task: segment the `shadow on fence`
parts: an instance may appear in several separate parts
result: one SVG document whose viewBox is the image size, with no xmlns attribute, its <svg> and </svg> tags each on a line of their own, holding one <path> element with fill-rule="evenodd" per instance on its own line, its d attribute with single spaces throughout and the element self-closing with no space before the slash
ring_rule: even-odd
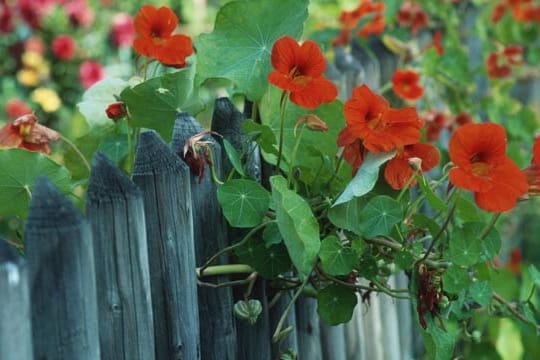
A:
<svg viewBox="0 0 540 360">
<path fill-rule="evenodd" d="M 216 186 L 207 173 L 201 183 L 179 156 L 187 139 L 203 130 L 190 114 L 180 113 L 176 120 L 172 144 L 168 146 L 152 131 L 143 133 L 139 139 L 132 181 L 100 152 L 93 159 L 85 218 L 47 179 L 42 178 L 35 184 L 26 229 L 26 258 L 22 259 L 10 249 L 6 242 L 0 240 L 0 352 L 2 360 L 57 359 L 144 359 L 279 359 L 280 353 L 290 348 L 297 353 L 299 359 L 356 360 L 413 359 L 413 329 L 410 305 L 407 301 L 391 299 L 384 294 L 372 296 L 369 308 L 359 305 L 350 323 L 331 328 L 318 320 L 315 299 L 301 298 L 286 322 L 296 328 L 279 346 L 271 344 L 271 334 L 280 315 L 292 296 L 286 294 L 269 310 L 266 281 L 258 279 L 252 294 L 263 303 L 263 313 L 254 326 L 233 317 L 233 303 L 244 295 L 227 287 L 215 289 L 198 286 L 195 270 L 212 255 L 235 239 L 235 229 L 228 229 L 216 198 Z M 371 53 L 355 47 L 350 55 L 340 48 L 336 54 L 336 65 L 329 68 L 328 76 L 339 84 L 342 100 L 349 96 L 353 87 L 365 82 L 377 89 L 396 65 L 380 44 L 373 44 Z M 244 117 L 227 98 L 216 100 L 212 127 L 237 147 L 244 142 L 241 126 Z M 220 143 L 209 138 L 217 164 L 226 171 L 232 167 L 220 154 Z M 391 279 L 400 287 L 407 287 L 407 277 L 401 275 Z M 260 179 L 260 164 L 254 162 L 252 175 Z M 227 275 L 207 279 L 213 283 L 228 281 Z"/>
</svg>

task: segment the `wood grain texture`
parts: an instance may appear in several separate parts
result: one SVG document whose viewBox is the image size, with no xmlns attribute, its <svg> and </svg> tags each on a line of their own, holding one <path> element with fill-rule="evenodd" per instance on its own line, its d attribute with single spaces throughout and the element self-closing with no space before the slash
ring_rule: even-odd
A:
<svg viewBox="0 0 540 360">
<path fill-rule="evenodd" d="M 169 148 L 153 130 L 141 134 L 138 145 L 133 175 L 133 181 L 139 186 L 143 193 L 148 244 L 156 352 L 156 359 L 192 360 L 200 359 L 199 336 L 199 316 L 198 312 L 195 255 L 192 216 L 192 205 L 189 168 Z"/>
<path fill-rule="evenodd" d="M 35 359 L 96 360 L 100 359 L 94 258 L 90 226 L 71 202 L 66 199 L 55 186 L 47 178 L 39 178 L 34 186 L 25 233 L 27 263 L 32 300 L 31 304 L 34 353 Z"/>
<path fill-rule="evenodd" d="M 346 347 L 345 340 L 344 325 L 342 324 L 334 326 L 327 325 L 322 319 L 320 322 L 320 334 L 322 354 L 324 360 L 347 360 Z"/>
<path fill-rule="evenodd" d="M 2 360 L 33 360 L 32 335 L 31 325 L 30 302 L 27 275 L 27 270 L 25 261 L 15 252 L 7 242 L 0 238 L 0 352 Z"/>
<path fill-rule="evenodd" d="M 102 359 L 118 360 L 145 359 L 153 360 L 155 351 L 146 230 L 142 194 L 138 187 L 114 164 L 101 153 L 97 153 L 94 157 L 87 195 L 87 217 L 93 230 L 99 322 L 100 342 Z"/>
<path fill-rule="evenodd" d="M 317 303 L 317 299 L 305 297 L 299 297 L 295 305 L 297 330 L 298 354 L 298 360 L 322 360 L 322 352 L 320 338 L 319 318 L 316 311 Z"/>
<path fill-rule="evenodd" d="M 237 356 L 236 330 L 233 315 L 233 299 L 231 287 L 217 288 L 199 287 L 198 292 L 199 314 L 200 320 L 201 358 L 211 360 L 235 360 Z M 217 187 L 212 178 L 208 167 L 201 182 L 197 175 L 190 175 L 193 224 L 196 260 L 198 266 L 202 266 L 210 257 L 228 245 L 226 222 L 222 214 L 220 205 L 216 196 Z M 185 112 L 178 114 L 176 119 L 171 146 L 173 150 L 181 159 L 185 142 L 192 136 L 205 131 L 191 115 Z M 210 136 L 206 136 L 202 141 L 209 141 L 218 176 L 221 176 L 221 146 Z M 219 283 L 230 281 L 229 276 L 220 276 L 216 277 L 204 277 L 204 282 Z M 227 264 L 227 258 L 223 257 L 213 265 Z"/>
</svg>

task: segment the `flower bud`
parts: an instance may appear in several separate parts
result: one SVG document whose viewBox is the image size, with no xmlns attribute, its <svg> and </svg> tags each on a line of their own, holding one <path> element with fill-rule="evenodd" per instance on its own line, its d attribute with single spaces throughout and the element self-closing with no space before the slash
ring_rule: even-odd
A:
<svg viewBox="0 0 540 360">
<path fill-rule="evenodd" d="M 243 320 L 247 320 L 252 326 L 257 322 L 258 318 L 262 311 L 262 305 L 260 301 L 255 299 L 251 299 L 247 301 L 240 300 L 236 303 L 233 308 L 235 316 Z"/>
<path fill-rule="evenodd" d="M 317 115 L 313 114 L 307 114 L 302 116 L 295 122 L 293 133 L 294 131 L 294 136 L 296 136 L 296 130 L 297 128 L 300 124 L 305 122 L 308 128 L 315 131 L 320 131 L 324 132 L 328 131 L 328 128 L 325 122 L 318 117 Z"/>
<path fill-rule="evenodd" d="M 124 117 L 126 114 L 126 110 L 123 102 L 116 102 L 111 104 L 107 107 L 105 111 L 106 111 L 107 117 L 115 121 L 120 119 Z"/>
</svg>

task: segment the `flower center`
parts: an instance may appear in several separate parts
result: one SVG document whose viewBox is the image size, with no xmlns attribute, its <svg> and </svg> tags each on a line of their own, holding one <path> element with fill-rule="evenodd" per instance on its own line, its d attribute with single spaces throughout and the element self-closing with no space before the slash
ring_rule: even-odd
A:
<svg viewBox="0 0 540 360">
<path fill-rule="evenodd" d="M 308 83 L 311 78 L 311 77 L 303 75 L 300 69 L 299 70 L 297 66 L 294 66 L 290 71 L 289 73 L 289 77 L 294 81 L 292 82 L 298 85 L 304 86 Z"/>
<path fill-rule="evenodd" d="M 383 121 L 382 116 L 383 114 L 380 112 L 369 118 L 368 118 L 367 122 L 367 126 L 372 130 L 376 131 L 380 131 L 386 128 L 386 123 Z"/>
<path fill-rule="evenodd" d="M 481 177 L 485 177 L 483 178 L 489 177 L 491 170 L 493 166 L 487 162 L 483 161 L 482 157 L 478 154 L 476 154 L 471 157 L 470 162 L 471 160 L 471 165 L 472 173 L 476 176 Z"/>
</svg>

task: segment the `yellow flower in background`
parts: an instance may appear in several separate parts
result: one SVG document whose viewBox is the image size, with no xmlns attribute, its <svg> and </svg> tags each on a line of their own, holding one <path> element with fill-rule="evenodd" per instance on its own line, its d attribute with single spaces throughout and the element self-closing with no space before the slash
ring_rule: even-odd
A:
<svg viewBox="0 0 540 360">
<path fill-rule="evenodd" d="M 45 60 L 41 54 L 30 51 L 26 51 L 22 56 L 22 61 L 23 67 L 17 74 L 17 78 L 20 83 L 26 86 L 36 86 L 43 80 L 48 79 L 50 72 L 50 68 L 49 63 Z"/>
<path fill-rule="evenodd" d="M 35 69 L 25 68 L 26 69 L 22 69 L 17 72 L 17 79 L 22 85 L 29 86 L 37 86 L 39 83 L 39 75 L 37 71 Z"/>
<path fill-rule="evenodd" d="M 61 101 L 57 94 L 54 90 L 40 87 L 34 90 L 31 94 L 31 99 L 38 104 L 39 104 L 44 111 L 49 113 L 58 110 L 61 105 Z"/>
</svg>

